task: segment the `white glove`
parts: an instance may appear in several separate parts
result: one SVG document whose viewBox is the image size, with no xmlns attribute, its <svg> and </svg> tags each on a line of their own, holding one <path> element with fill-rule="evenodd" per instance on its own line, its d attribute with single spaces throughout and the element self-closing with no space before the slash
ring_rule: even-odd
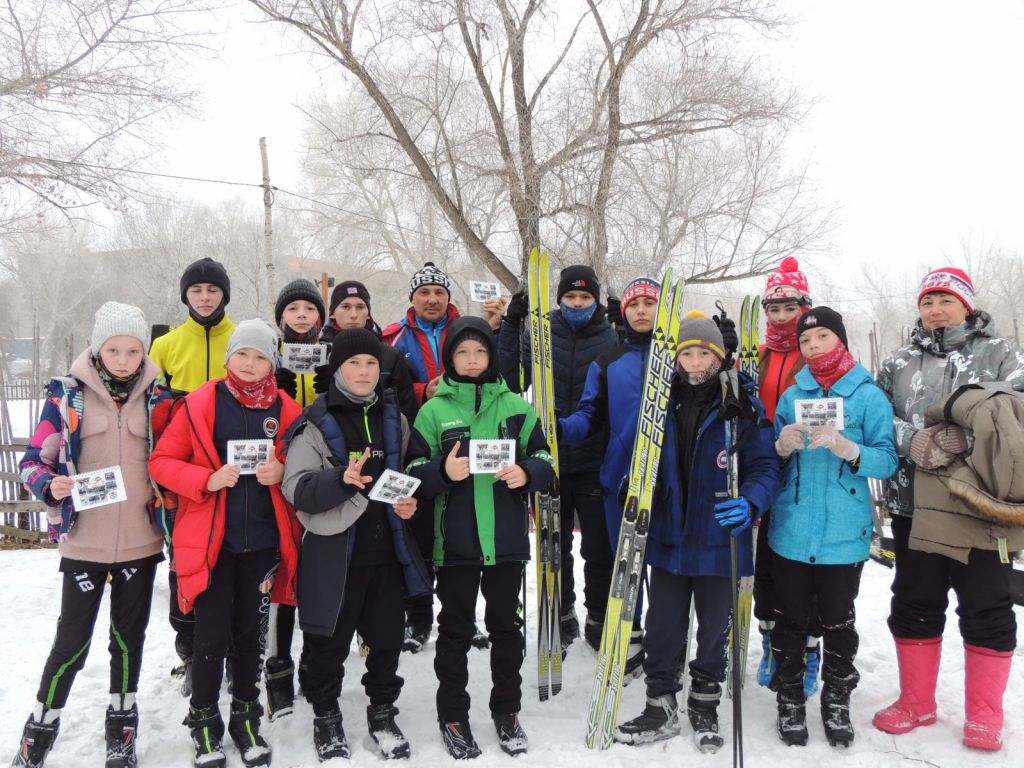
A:
<svg viewBox="0 0 1024 768">
<path fill-rule="evenodd" d="M 844 437 L 834 426 L 824 425 L 811 429 L 810 448 L 826 448 L 839 458 L 851 462 L 857 459 L 860 454 L 860 446 Z"/>
<path fill-rule="evenodd" d="M 782 458 L 787 458 L 795 451 L 804 448 L 805 443 L 805 439 L 808 429 L 805 425 L 799 424 L 789 424 L 782 429 L 776 441 L 775 446 L 777 454 Z"/>
</svg>

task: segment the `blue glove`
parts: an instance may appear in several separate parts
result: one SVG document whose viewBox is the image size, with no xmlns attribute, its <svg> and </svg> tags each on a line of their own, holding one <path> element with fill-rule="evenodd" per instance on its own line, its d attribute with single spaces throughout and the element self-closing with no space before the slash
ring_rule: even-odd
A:
<svg viewBox="0 0 1024 768">
<path fill-rule="evenodd" d="M 732 536 L 737 537 L 750 528 L 754 520 L 754 511 L 746 497 L 737 498 L 717 503 L 714 508 L 716 512 L 715 518 L 719 525 L 730 530 Z"/>
</svg>

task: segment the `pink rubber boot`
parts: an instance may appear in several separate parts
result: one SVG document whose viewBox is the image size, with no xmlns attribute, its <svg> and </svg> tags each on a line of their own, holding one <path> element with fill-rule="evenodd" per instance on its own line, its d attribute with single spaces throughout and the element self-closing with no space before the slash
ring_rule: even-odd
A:
<svg viewBox="0 0 1024 768">
<path fill-rule="evenodd" d="M 900 694 L 897 701 L 875 714 L 872 724 L 878 729 L 891 734 L 904 734 L 920 726 L 931 725 L 937 721 L 936 711 L 935 692 L 941 654 L 941 637 L 924 639 L 895 638 L 899 672 Z"/>
<path fill-rule="evenodd" d="M 1002 749 L 1001 732 L 1003 724 L 1003 697 L 1012 663 L 1012 652 L 1001 652 L 965 643 L 965 718 L 963 742 L 965 746 L 977 749 L 996 751 Z"/>
</svg>

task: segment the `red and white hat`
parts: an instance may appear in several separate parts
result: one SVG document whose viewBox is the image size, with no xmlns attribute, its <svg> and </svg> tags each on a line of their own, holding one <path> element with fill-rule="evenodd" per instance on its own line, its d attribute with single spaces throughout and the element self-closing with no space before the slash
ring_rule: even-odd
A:
<svg viewBox="0 0 1024 768">
<path fill-rule="evenodd" d="M 639 277 L 630 282 L 624 290 L 621 299 L 621 311 L 625 311 L 628 305 L 633 301 L 642 297 L 650 298 L 657 301 L 659 297 L 660 287 L 660 283 L 652 278 L 643 277 Z"/>
<path fill-rule="evenodd" d="M 921 282 L 917 301 L 919 306 L 923 297 L 929 293 L 941 292 L 950 294 L 957 298 L 966 308 L 970 312 L 974 311 L 973 305 L 975 293 L 973 282 L 966 272 L 960 269 L 951 267 L 942 267 L 929 272 Z"/>
<path fill-rule="evenodd" d="M 799 269 L 799 264 L 795 257 L 790 256 L 783 259 L 778 269 L 769 275 L 762 300 L 763 305 L 773 302 L 796 300 L 809 304 L 810 300 L 807 278 Z"/>
</svg>

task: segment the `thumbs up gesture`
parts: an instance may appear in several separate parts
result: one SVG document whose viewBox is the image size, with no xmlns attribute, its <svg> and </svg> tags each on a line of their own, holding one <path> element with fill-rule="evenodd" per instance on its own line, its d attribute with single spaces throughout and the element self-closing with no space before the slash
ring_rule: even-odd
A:
<svg viewBox="0 0 1024 768">
<path fill-rule="evenodd" d="M 469 476 L 470 472 L 469 466 L 470 462 L 468 457 L 459 458 L 457 455 L 461 445 L 461 441 L 457 441 L 446 458 L 444 466 L 445 472 L 452 482 L 457 482 L 463 480 Z"/>
</svg>

